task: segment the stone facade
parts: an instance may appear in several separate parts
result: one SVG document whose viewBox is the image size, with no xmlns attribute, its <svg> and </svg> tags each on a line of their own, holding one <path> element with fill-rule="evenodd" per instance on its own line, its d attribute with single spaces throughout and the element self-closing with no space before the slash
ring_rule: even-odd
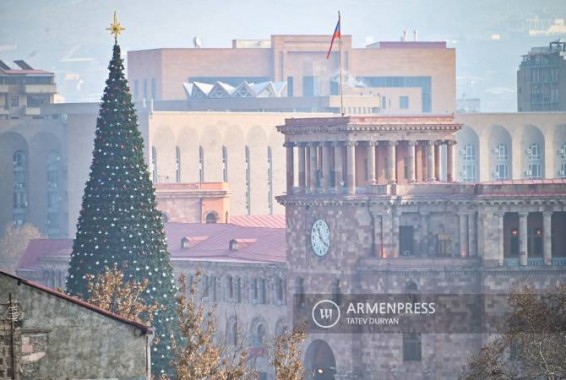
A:
<svg viewBox="0 0 566 380">
<path fill-rule="evenodd" d="M 96 379 L 149 380 L 150 376 L 149 346 L 152 334 L 149 328 L 141 324 L 129 321 L 58 292 L 5 273 L 0 271 L 0 289 L 2 295 L 0 301 L 0 353 L 3 357 L 0 363 L 0 375 L 2 379 L 26 380 L 73 379 Z"/>
<path fill-rule="evenodd" d="M 566 227 L 566 180 L 525 180 L 467 184 L 452 182 L 451 145 L 447 144 L 448 157 L 444 161 L 433 151 L 427 150 L 438 141 L 451 141 L 462 126 L 450 117 L 409 118 L 405 117 L 347 117 L 326 119 L 291 119 L 278 128 L 284 135 L 287 152 L 287 194 L 277 198 L 287 210 L 287 281 L 290 294 L 317 294 L 337 296 L 352 294 L 507 294 L 525 283 L 542 290 L 566 281 L 566 245 L 561 233 Z M 441 379 L 454 378 L 485 340 L 481 334 L 352 334 L 317 333 L 309 335 L 305 359 L 309 378 L 364 379 L 382 378 Z M 322 219 L 328 226 L 327 252 L 319 253 L 313 243 L 314 227 Z M 397 146 L 424 146 L 425 157 L 413 154 L 403 155 Z M 446 172 L 446 180 L 428 179 L 428 174 Z M 296 306 L 288 305 L 290 316 L 297 312 Z M 382 156 L 377 148 L 383 145 L 386 151 Z M 384 167 L 384 176 L 378 173 Z"/>
</svg>

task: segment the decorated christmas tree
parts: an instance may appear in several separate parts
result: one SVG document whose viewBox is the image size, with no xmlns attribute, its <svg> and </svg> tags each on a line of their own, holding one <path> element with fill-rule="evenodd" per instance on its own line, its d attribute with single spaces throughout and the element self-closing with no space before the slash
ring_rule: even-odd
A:
<svg viewBox="0 0 566 380">
<path fill-rule="evenodd" d="M 73 248 L 67 282 L 67 290 L 70 294 L 88 300 L 89 296 L 87 289 L 89 275 L 96 276 L 105 272 L 106 268 L 118 268 L 123 274 L 124 281 L 149 281 L 142 302 L 149 304 L 158 303 L 162 307 L 154 313 L 152 325 L 155 331 L 155 337 L 152 349 L 152 373 L 157 377 L 162 373 L 170 373 L 171 362 L 174 358 L 171 341 L 176 327 L 176 284 L 167 249 L 161 213 L 157 210 L 154 190 L 144 158 L 143 139 L 139 130 L 135 111 L 125 76 L 117 37 L 123 29 L 114 17 L 114 22 L 109 29 L 115 38 L 112 58 L 109 65 L 109 74 L 98 115 L 90 175 L 86 185 Z"/>
</svg>

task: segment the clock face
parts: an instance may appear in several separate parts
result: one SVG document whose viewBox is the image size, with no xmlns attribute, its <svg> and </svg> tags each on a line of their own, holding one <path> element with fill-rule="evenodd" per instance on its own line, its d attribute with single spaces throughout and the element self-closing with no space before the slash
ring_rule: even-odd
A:
<svg viewBox="0 0 566 380">
<path fill-rule="evenodd" d="M 321 257 L 325 256 L 328 252 L 330 245 L 330 233 L 329 228 L 326 222 L 321 219 L 317 219 L 314 223 L 311 229 L 311 244 L 313 251 L 315 255 Z"/>
</svg>

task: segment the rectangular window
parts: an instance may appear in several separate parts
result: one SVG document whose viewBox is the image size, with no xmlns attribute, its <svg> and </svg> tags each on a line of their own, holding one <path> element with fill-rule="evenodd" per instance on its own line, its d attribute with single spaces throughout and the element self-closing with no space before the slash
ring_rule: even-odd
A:
<svg viewBox="0 0 566 380">
<path fill-rule="evenodd" d="M 508 166 L 505 162 L 504 164 L 500 164 L 496 165 L 495 170 L 495 179 L 500 180 L 505 180 L 509 178 L 508 170 Z"/>
<path fill-rule="evenodd" d="M 303 96 L 306 97 L 311 97 L 318 96 L 318 77 L 310 76 L 304 76 L 303 79 Z"/>
<path fill-rule="evenodd" d="M 407 362 L 408 361 L 415 361 L 419 362 L 422 360 L 421 349 L 421 333 L 404 333 L 403 336 L 403 361 Z"/>
<path fill-rule="evenodd" d="M 157 99 L 157 89 L 156 80 L 157 79 L 153 78 L 151 80 L 151 99 Z"/>
<path fill-rule="evenodd" d="M 143 98 L 146 99 L 147 99 L 148 95 L 148 86 L 147 79 L 144 79 L 143 82 Z"/>
<path fill-rule="evenodd" d="M 399 99 L 399 108 L 402 109 L 409 109 L 409 97 L 407 96 L 400 96 Z"/>
<path fill-rule="evenodd" d="M 10 99 L 10 106 L 13 107 L 19 107 L 19 97 L 17 96 L 11 96 Z"/>
</svg>

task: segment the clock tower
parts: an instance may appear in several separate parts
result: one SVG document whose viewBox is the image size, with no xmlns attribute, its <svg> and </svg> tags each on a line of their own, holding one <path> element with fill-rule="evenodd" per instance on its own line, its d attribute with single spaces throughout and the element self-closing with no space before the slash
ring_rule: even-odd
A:
<svg viewBox="0 0 566 380">
<path fill-rule="evenodd" d="M 341 294 L 358 294 L 382 292 L 403 293 L 409 280 L 405 274 L 396 279 L 378 274 L 391 263 L 428 252 L 430 213 L 444 211 L 445 206 L 431 205 L 436 195 L 427 197 L 426 191 L 443 185 L 450 186 L 454 179 L 455 133 L 462 127 L 449 116 L 353 116 L 345 117 L 288 119 L 277 130 L 285 135 L 287 184 L 285 193 L 277 199 L 286 208 L 288 279 L 289 294 L 326 294 L 339 299 Z M 308 378 L 369 378 L 365 356 L 376 352 L 368 347 L 377 343 L 363 343 L 364 338 L 350 334 L 310 334 L 306 352 L 305 363 Z M 445 217 L 443 232 L 451 237 L 459 235 L 457 215 Z M 443 254 L 459 256 L 461 251 L 453 238 Z M 401 191 L 416 194 L 410 202 L 403 202 L 397 193 Z M 290 314 L 296 306 L 296 301 L 290 308 Z M 417 194 L 424 190 L 424 199 Z"/>
</svg>

